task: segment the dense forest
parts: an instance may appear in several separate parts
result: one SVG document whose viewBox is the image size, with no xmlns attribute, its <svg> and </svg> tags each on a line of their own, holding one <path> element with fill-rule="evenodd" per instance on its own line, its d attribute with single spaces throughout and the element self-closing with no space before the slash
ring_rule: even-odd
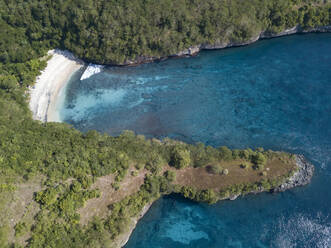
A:
<svg viewBox="0 0 331 248">
<path fill-rule="evenodd" d="M 117 64 L 143 56 L 159 57 L 174 54 L 193 45 L 206 43 L 210 44 L 229 41 L 243 41 L 247 40 L 263 31 L 276 33 L 299 24 L 304 28 L 330 25 L 330 4 L 328 0 L 215 0 L 202 1 L 198 0 L 134 0 L 130 1 L 104 0 L 97 1 L 85 0 L 66 1 L 62 0 L 34 0 L 28 1 L 18 0 L 0 0 L 0 61 L 4 63 L 15 62 L 23 62 L 31 58 L 36 58 L 52 47 L 67 49 L 83 59 L 104 64 Z"/>
<path fill-rule="evenodd" d="M 174 54 L 193 45 L 226 41 L 245 41 L 263 31 L 275 33 L 296 25 L 307 28 L 331 24 L 331 6 L 329 1 L 287 0 L 176 0 L 134 0 L 130 1 L 104 0 L 97 1 L 85 0 L 0 0 L 0 220 L 0 247 L 109 247 L 117 235 L 125 230 L 130 217 L 137 215 L 146 204 L 166 193 L 177 192 L 195 200 L 211 202 L 225 194 L 241 191 L 247 192 L 260 184 L 241 185 L 218 192 L 187 187 L 177 187 L 171 184 L 176 176 L 172 171 L 164 171 L 165 165 L 178 170 L 184 167 L 199 168 L 225 161 L 244 161 L 242 168 L 252 167 L 266 178 L 264 165 L 275 156 L 287 159 L 289 155 L 260 150 L 230 150 L 225 147 L 215 148 L 201 144 L 193 145 L 167 139 L 160 141 L 155 139 L 149 140 L 128 131 L 116 138 L 93 131 L 82 133 L 66 124 L 54 123 L 43 123 L 32 120 L 28 104 L 28 87 L 33 85 L 37 76 L 46 65 L 46 51 L 55 48 L 68 49 L 81 58 L 97 63 L 118 64 L 144 56 L 160 57 Z M 90 186 L 101 176 L 114 175 L 113 189 L 120 190 L 122 182 L 132 168 L 137 168 L 132 173 L 132 177 L 144 170 L 149 171 L 138 191 L 109 206 L 109 215 L 103 219 L 94 218 L 85 227 L 79 224 L 80 216 L 77 211 L 88 199 L 100 197 L 100 191 Z M 11 208 L 11 204 L 21 201 L 21 197 L 13 198 L 21 185 L 38 185 L 31 195 L 31 199 L 22 211 Z M 280 183 L 281 177 L 276 180 L 263 180 L 264 188 L 270 188 Z M 228 171 L 215 165 L 211 169 L 212 173 L 227 175 Z"/>
</svg>

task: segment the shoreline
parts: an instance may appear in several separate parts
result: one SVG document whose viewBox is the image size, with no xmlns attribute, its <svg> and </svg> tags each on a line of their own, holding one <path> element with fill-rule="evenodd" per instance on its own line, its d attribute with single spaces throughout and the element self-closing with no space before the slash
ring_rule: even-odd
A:
<svg viewBox="0 0 331 248">
<path fill-rule="evenodd" d="M 129 225 L 127 232 L 125 232 L 119 235 L 115 240 L 113 244 L 116 245 L 113 247 L 120 248 L 121 248 L 125 246 L 129 240 L 138 223 L 140 219 L 144 217 L 144 216 L 148 211 L 152 205 L 157 199 L 154 200 L 143 207 L 142 211 L 136 216 L 131 219 L 131 223 Z"/>
<path fill-rule="evenodd" d="M 61 122 L 59 114 L 57 110 L 58 98 L 60 92 L 66 85 L 72 75 L 87 63 L 84 61 L 77 58 L 70 52 L 56 49 L 48 51 L 48 55 L 52 55 L 52 57 L 47 63 L 47 67 L 42 71 L 40 76 L 38 77 L 34 86 L 29 89 L 30 97 L 29 106 L 35 120 L 39 120 L 43 122 Z M 227 42 L 215 44 L 202 44 L 190 47 L 187 49 L 176 54 L 163 57 L 146 57 L 142 56 L 136 59 L 137 60 L 127 61 L 122 64 L 114 64 L 109 66 L 136 66 L 142 64 L 165 60 L 170 58 L 189 57 L 197 55 L 201 50 L 214 50 L 245 46 L 256 42 L 259 40 L 275 38 L 294 34 L 319 33 L 331 32 L 331 26 L 325 26 L 307 29 L 303 29 L 299 26 L 295 26 L 276 34 L 266 33 L 265 31 L 261 31 L 257 36 L 243 42 Z M 108 65 L 101 65 L 91 64 L 87 67 L 92 67 L 92 69 L 102 67 Z"/>
<path fill-rule="evenodd" d="M 200 52 L 204 50 L 217 50 L 237 47 L 246 46 L 254 43 L 260 40 L 277 38 L 280 37 L 297 34 L 320 33 L 331 33 L 331 26 L 323 26 L 304 29 L 298 25 L 293 27 L 285 29 L 285 30 L 278 33 L 269 33 L 265 31 L 261 31 L 257 34 L 249 39 L 245 41 L 239 42 L 226 41 L 218 42 L 211 44 L 204 43 L 192 46 L 184 50 L 172 55 L 157 57 L 151 57 L 141 56 L 134 60 L 128 60 L 121 64 L 108 64 L 111 66 L 136 66 L 141 64 L 150 63 L 161 61 L 171 58 L 175 58 L 196 56 Z"/>
<path fill-rule="evenodd" d="M 53 57 L 47 62 L 47 66 L 36 80 L 36 84 L 29 90 L 30 96 L 29 106 L 33 115 L 33 119 L 45 122 L 53 121 L 57 122 L 61 121 L 56 110 L 59 93 L 66 85 L 72 75 L 86 64 L 83 61 L 78 59 L 71 53 L 67 51 L 55 50 L 52 50 L 47 53 Z M 331 26 L 326 27 L 321 27 L 324 31 L 317 29 L 307 31 L 301 30 L 297 27 L 286 30 L 278 34 L 273 35 L 262 33 L 248 41 L 241 43 L 233 43 L 209 45 L 206 44 L 192 47 L 175 55 L 171 55 L 163 58 L 153 58 L 149 61 L 148 57 L 141 61 L 134 61 L 123 66 L 137 65 L 141 64 L 169 58 L 189 56 L 193 56 L 202 50 L 207 50 L 222 49 L 232 47 L 236 47 L 248 45 L 262 39 L 267 39 L 300 33 L 321 32 L 331 32 Z M 313 174 L 314 167 L 300 155 L 297 155 L 297 163 L 299 170 L 280 186 L 275 188 L 271 192 L 281 192 L 296 187 L 305 185 L 309 183 Z M 143 217 L 153 202 L 144 207 L 140 214 L 133 219 L 133 224 L 130 228 L 127 233 L 123 233 L 123 236 L 118 240 L 117 247 L 123 247 L 129 239 L 139 219 Z M 235 200 L 239 195 L 235 195 L 219 200 Z M 251 193 L 256 194 L 265 191 L 262 187 L 260 190 Z"/>
<path fill-rule="evenodd" d="M 40 76 L 37 77 L 35 85 L 29 89 L 30 96 L 29 105 L 34 120 L 39 120 L 43 122 L 61 122 L 59 115 L 57 111 L 58 96 L 60 92 L 69 80 L 74 73 L 86 64 L 81 60 L 76 58 L 73 54 L 67 51 L 63 51 L 56 49 L 48 51 L 48 55 L 52 56 L 47 62 L 46 68 L 42 71 Z"/>
</svg>

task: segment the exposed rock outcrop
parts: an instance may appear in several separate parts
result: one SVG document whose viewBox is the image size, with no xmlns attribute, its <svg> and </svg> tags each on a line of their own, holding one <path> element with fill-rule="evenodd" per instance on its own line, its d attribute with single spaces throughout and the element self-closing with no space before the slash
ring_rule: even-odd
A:
<svg viewBox="0 0 331 248">
<path fill-rule="evenodd" d="M 296 163 L 298 167 L 297 171 L 283 183 L 279 186 L 270 190 L 271 189 L 266 189 L 261 186 L 259 186 L 257 190 L 250 192 L 252 194 L 257 194 L 263 192 L 282 192 L 295 187 L 302 186 L 309 184 L 313 175 L 314 171 L 314 166 L 305 159 L 303 155 L 295 155 L 296 157 Z M 234 194 L 236 195 L 232 195 L 219 199 L 222 200 L 234 200 L 238 198 L 242 194 Z"/>
<path fill-rule="evenodd" d="M 310 183 L 312 177 L 314 172 L 314 166 L 305 159 L 303 155 L 296 155 L 296 159 L 298 167 L 298 170 L 289 178 L 281 185 L 273 190 L 273 192 L 281 192 L 295 187 L 302 186 L 306 185 L 306 184 Z"/>
</svg>

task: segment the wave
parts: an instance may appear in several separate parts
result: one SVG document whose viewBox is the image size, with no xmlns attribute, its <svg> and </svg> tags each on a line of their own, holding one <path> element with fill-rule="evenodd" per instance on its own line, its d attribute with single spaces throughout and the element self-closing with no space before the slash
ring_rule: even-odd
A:
<svg viewBox="0 0 331 248">
<path fill-rule="evenodd" d="M 87 79 L 96 74 L 101 72 L 104 67 L 103 65 L 98 65 L 90 63 L 85 70 L 80 79 L 81 81 Z"/>
</svg>

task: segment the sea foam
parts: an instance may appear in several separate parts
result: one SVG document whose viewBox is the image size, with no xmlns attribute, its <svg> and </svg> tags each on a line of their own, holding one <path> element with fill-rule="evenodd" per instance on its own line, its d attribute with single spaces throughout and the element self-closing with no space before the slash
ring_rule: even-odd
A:
<svg viewBox="0 0 331 248">
<path fill-rule="evenodd" d="M 80 80 L 84 80 L 92 76 L 93 75 L 94 75 L 101 72 L 101 70 L 105 67 L 102 65 L 98 65 L 90 63 L 85 70 L 80 79 Z"/>
</svg>

